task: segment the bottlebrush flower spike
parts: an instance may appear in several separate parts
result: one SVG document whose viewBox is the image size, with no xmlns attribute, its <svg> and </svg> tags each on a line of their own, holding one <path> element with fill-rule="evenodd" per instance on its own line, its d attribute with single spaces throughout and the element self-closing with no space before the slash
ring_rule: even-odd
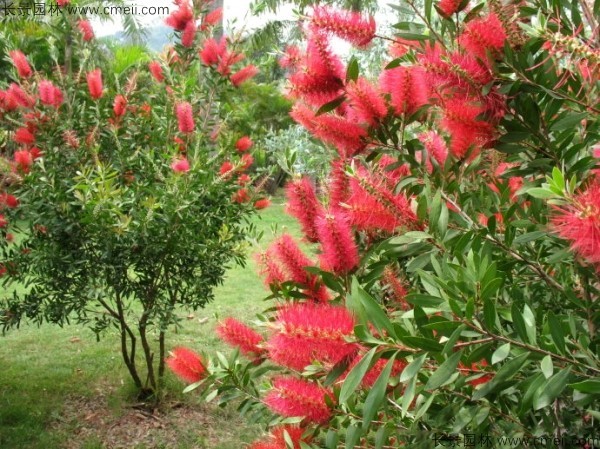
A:
<svg viewBox="0 0 600 449">
<path fill-rule="evenodd" d="M 192 106 L 187 102 L 181 102 L 176 105 L 176 114 L 178 122 L 179 131 L 183 133 L 191 133 L 194 131 L 195 127 L 193 116 Z"/>
<path fill-rule="evenodd" d="M 87 73 L 86 77 L 89 91 L 90 95 L 93 99 L 97 99 L 101 98 L 103 94 L 103 90 L 102 73 L 100 69 L 96 69 Z"/>
<path fill-rule="evenodd" d="M 293 180 L 288 183 L 286 187 L 286 195 L 288 200 L 286 208 L 286 212 L 297 219 L 301 225 L 302 231 L 307 240 L 311 242 L 318 242 L 318 236 L 315 221 L 317 217 L 321 212 L 323 208 L 318 199 L 313 185 L 307 176 L 302 178 Z"/>
<path fill-rule="evenodd" d="M 253 145 L 253 143 L 249 136 L 244 136 L 237 140 L 235 146 L 238 152 L 243 153 L 250 149 Z"/>
<path fill-rule="evenodd" d="M 418 66 L 406 67 L 401 66 L 386 70 L 380 75 L 380 84 L 382 91 L 390 94 L 391 98 L 391 103 L 395 110 L 396 114 L 402 114 L 411 115 L 417 111 L 420 107 L 428 103 L 429 97 L 428 87 L 425 81 L 425 75 L 422 69 Z"/>
<path fill-rule="evenodd" d="M 346 161 L 342 159 L 333 160 L 331 167 L 328 184 L 329 198 L 329 207 L 332 208 L 339 207 L 346 202 L 350 195 L 350 181 L 345 171 L 346 167 Z"/>
<path fill-rule="evenodd" d="M 345 212 L 341 208 L 332 209 L 318 216 L 315 222 L 319 241 L 321 244 L 321 249 L 320 260 L 322 268 L 338 275 L 344 275 L 352 271 L 358 266 L 360 258 L 359 259 L 358 249 L 349 220 Z"/>
<path fill-rule="evenodd" d="M 552 218 L 551 223 L 554 230 L 561 238 L 570 241 L 572 251 L 594 264 L 600 264 L 600 182 L 597 180 L 585 190 L 575 195 L 570 205 L 561 209 L 557 209 L 556 215 Z"/>
<path fill-rule="evenodd" d="M 203 63 L 208 66 L 214 66 L 218 64 L 221 57 L 226 49 L 226 41 L 224 37 L 218 42 L 214 39 L 207 39 L 204 43 L 204 47 L 200 50 L 199 55 Z"/>
<path fill-rule="evenodd" d="M 366 47 L 371 42 L 375 35 L 376 31 L 376 24 L 373 16 L 364 17 L 358 12 L 338 10 L 325 6 L 315 6 L 311 19 L 312 26 L 331 33 L 345 40 L 358 47 Z"/>
<path fill-rule="evenodd" d="M 159 62 L 155 61 L 151 61 L 148 65 L 149 70 L 154 78 L 157 82 L 161 82 L 164 81 L 164 76 L 161 64 Z"/>
<path fill-rule="evenodd" d="M 372 126 L 387 116 L 388 110 L 379 90 L 368 82 L 365 78 L 359 77 L 356 82 L 352 81 L 346 85 L 345 90 L 354 114 L 360 122 L 365 123 Z"/>
<path fill-rule="evenodd" d="M 239 347 L 241 353 L 250 358 L 255 359 L 261 356 L 266 351 L 259 346 L 264 342 L 264 338 L 259 333 L 232 317 L 228 317 L 216 327 L 216 331 L 221 339 L 233 347 Z"/>
<path fill-rule="evenodd" d="M 499 54 L 503 49 L 507 36 L 502 24 L 498 17 L 495 13 L 490 13 L 487 17 L 470 21 L 466 25 L 464 30 L 459 39 L 459 45 L 464 49 L 483 61 L 487 61 L 487 52 L 491 52 L 492 56 Z"/>
<path fill-rule="evenodd" d="M 439 11 L 444 17 L 448 18 L 465 8 L 469 4 L 466 2 L 463 6 L 463 0 L 441 0 L 437 3 L 437 7 Z"/>
<path fill-rule="evenodd" d="M 223 177 L 230 177 L 233 172 L 235 167 L 234 166 L 230 161 L 226 161 L 221 165 L 220 170 L 220 175 Z"/>
<path fill-rule="evenodd" d="M 169 357 L 165 361 L 167 365 L 178 377 L 191 384 L 199 381 L 206 376 L 206 369 L 200 356 L 192 350 L 183 347 L 179 347 L 172 350 Z"/>
<path fill-rule="evenodd" d="M 309 274 L 304 268 L 310 266 L 315 266 L 315 263 L 308 258 L 302 251 L 292 236 L 288 234 L 284 234 L 272 242 L 267 251 L 267 254 L 280 262 L 284 273 L 286 274 L 286 280 L 290 280 L 294 282 L 308 286 L 312 284 L 313 275 Z"/>
<path fill-rule="evenodd" d="M 444 167 L 447 157 L 448 153 L 448 149 L 445 142 L 441 136 L 434 131 L 428 131 L 418 135 L 418 139 L 422 142 L 429 156 L 435 160 L 440 166 Z"/>
<path fill-rule="evenodd" d="M 256 255 L 256 261 L 259 268 L 259 273 L 264 279 L 265 285 L 268 287 L 272 285 L 277 287 L 286 280 L 286 276 L 281 266 L 277 260 L 273 258 L 269 252 L 265 251 Z"/>
<path fill-rule="evenodd" d="M 208 28 L 218 24 L 223 17 L 223 9 L 224 8 L 220 7 L 213 10 L 206 14 L 202 20 L 201 29 L 203 31 L 207 30 Z"/>
<path fill-rule="evenodd" d="M 333 402 L 334 398 L 332 392 L 314 383 L 288 376 L 284 377 L 278 377 L 273 380 L 273 389 L 267 395 L 264 400 L 265 404 L 276 413 L 286 417 L 303 417 L 307 420 L 319 424 L 323 424 L 330 420 L 331 415 L 331 411 L 325 401 L 327 395 Z"/>
<path fill-rule="evenodd" d="M 17 143 L 21 144 L 30 145 L 34 143 L 35 141 L 35 137 L 33 133 L 29 131 L 29 129 L 24 127 L 20 127 L 22 128 L 17 129 L 14 135 L 14 136 L 13 140 Z"/>
<path fill-rule="evenodd" d="M 35 100 L 28 95 L 22 90 L 20 86 L 12 82 L 6 92 L 7 99 L 10 103 L 15 102 L 19 105 L 25 108 L 31 108 L 35 104 Z"/>
<path fill-rule="evenodd" d="M 15 50 L 8 52 L 12 60 L 13 64 L 17 70 L 19 77 L 24 78 L 29 78 L 33 72 L 29 64 L 26 56 L 19 50 Z"/>
<path fill-rule="evenodd" d="M 238 87 L 245 82 L 257 75 L 259 72 L 258 68 L 253 65 L 248 65 L 237 72 L 231 75 L 230 79 L 232 83 L 235 87 Z"/>
<path fill-rule="evenodd" d="M 291 70 L 295 70 L 302 59 L 302 55 L 301 51 L 297 45 L 291 45 L 286 47 L 284 54 L 278 61 L 280 67 Z"/>
<path fill-rule="evenodd" d="M 10 194 L 4 193 L 0 193 L 0 208 L 7 207 L 13 209 L 19 206 L 19 200 L 14 196 Z"/>
<path fill-rule="evenodd" d="M 33 162 L 33 158 L 31 154 L 28 150 L 19 150 L 14 153 L 13 158 L 16 165 L 19 170 L 25 173 L 28 173 Z"/>
<path fill-rule="evenodd" d="M 117 95 L 114 100 L 113 107 L 113 111 L 115 115 L 115 116 L 119 117 L 123 115 L 125 113 L 128 102 L 126 98 L 122 95 Z"/>
<path fill-rule="evenodd" d="M 90 41 L 95 38 L 94 32 L 92 26 L 89 21 L 85 20 L 79 20 L 78 25 L 78 27 L 82 35 L 84 41 Z"/>
<path fill-rule="evenodd" d="M 4 229 L 8 227 L 8 222 L 5 217 L 4 215 L 0 214 L 0 229 Z"/>
<path fill-rule="evenodd" d="M 65 143 L 70 147 L 74 149 L 75 149 L 79 148 L 80 144 L 79 140 L 75 131 L 73 130 L 65 130 L 63 133 L 63 138 Z"/>
<path fill-rule="evenodd" d="M 232 198 L 232 200 L 236 203 L 241 204 L 246 203 L 250 201 L 250 196 L 248 190 L 244 188 L 242 188 L 235 192 Z"/>
<path fill-rule="evenodd" d="M 274 332 L 267 344 L 270 360 L 280 365 L 300 371 L 315 361 L 333 366 L 344 358 L 356 353 L 358 349 L 358 344 L 346 341 L 347 337 L 351 337 L 354 331 L 355 321 L 353 317 L 346 308 L 327 304 L 303 303 L 294 303 L 280 307 L 273 325 Z"/>
<path fill-rule="evenodd" d="M 324 114 L 313 118 L 312 129 L 312 134 L 324 142 L 335 146 L 339 154 L 343 158 L 353 157 L 365 148 L 366 144 L 364 140 L 368 134 L 365 129 L 343 117 L 330 114 Z"/>
<path fill-rule="evenodd" d="M 398 277 L 395 271 L 392 267 L 388 266 L 384 269 L 381 282 L 387 289 L 387 295 L 390 305 L 395 308 L 398 307 L 402 310 L 408 310 L 412 307 L 406 302 L 407 291 L 402 281 Z"/>
<path fill-rule="evenodd" d="M 254 202 L 254 205 L 255 209 L 260 210 L 268 208 L 271 204 L 271 203 L 270 199 L 266 198 L 262 198 L 264 199 L 260 199 Z"/>
<path fill-rule="evenodd" d="M 177 31 L 184 31 L 189 22 L 193 22 L 194 20 L 193 11 L 188 1 L 182 1 L 178 2 L 179 8 L 171 13 L 165 20 L 165 24 L 173 28 Z"/>
<path fill-rule="evenodd" d="M 284 426 L 279 426 L 273 429 L 267 439 L 255 442 L 250 445 L 248 449 L 301 449 L 301 442 L 306 443 L 310 442 L 310 438 L 302 438 L 304 431 L 304 429 L 300 427 L 288 425 L 282 425 Z M 288 441 L 292 443 L 292 447 L 288 446 Z"/>
<path fill-rule="evenodd" d="M 63 100 L 63 95 L 60 89 L 54 85 L 51 81 L 45 80 L 41 80 L 38 87 L 40 101 L 46 105 L 53 106 L 57 108 L 62 104 Z"/>
<path fill-rule="evenodd" d="M 179 157 L 175 159 L 174 159 L 171 165 L 172 170 L 177 173 L 187 173 L 190 169 L 190 165 L 187 159 L 183 157 Z"/>
<path fill-rule="evenodd" d="M 190 20 L 186 25 L 182 33 L 181 38 L 181 43 L 184 47 L 189 48 L 193 46 L 196 34 L 197 29 L 195 24 L 193 20 Z"/>
</svg>

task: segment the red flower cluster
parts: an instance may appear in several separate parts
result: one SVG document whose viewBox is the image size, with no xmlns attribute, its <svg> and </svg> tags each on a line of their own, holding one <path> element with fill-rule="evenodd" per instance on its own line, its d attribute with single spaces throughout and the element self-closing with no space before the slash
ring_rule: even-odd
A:
<svg viewBox="0 0 600 449">
<path fill-rule="evenodd" d="M 375 35 L 376 31 L 376 24 L 373 16 L 364 17 L 358 12 L 336 10 L 330 7 L 318 6 L 314 8 L 310 23 L 317 28 L 331 33 L 349 42 L 358 47 L 365 47 L 371 42 Z"/>
<path fill-rule="evenodd" d="M 327 422 L 330 418 L 331 412 L 325 400 L 327 396 L 332 402 L 334 399 L 332 392 L 314 383 L 292 377 L 285 377 L 281 376 L 273 379 L 273 388 L 267 395 L 264 400 L 265 404 L 278 414 L 288 417 L 304 417 L 307 421 L 321 424 Z"/>
<path fill-rule="evenodd" d="M 20 78 L 29 78 L 33 73 L 31 68 L 26 57 L 22 52 L 18 50 L 8 52 L 10 56 Z"/>
<path fill-rule="evenodd" d="M 63 102 L 64 98 L 61 90 L 57 87 L 50 81 L 46 80 L 41 80 L 38 87 L 40 101 L 44 104 L 58 108 Z"/>
<path fill-rule="evenodd" d="M 179 347 L 172 350 L 170 356 L 165 361 L 168 367 L 179 377 L 190 384 L 200 381 L 206 374 L 206 369 L 201 357 L 196 353 L 188 348 Z"/>
<path fill-rule="evenodd" d="M 89 21 L 85 20 L 80 20 L 78 23 L 78 27 L 82 35 L 84 41 L 91 41 L 95 37 L 92 26 L 91 25 Z"/>
<path fill-rule="evenodd" d="M 87 82 L 90 95 L 93 99 L 97 99 L 101 98 L 103 94 L 103 90 L 102 73 L 100 69 L 96 69 L 92 71 L 87 73 Z"/>
</svg>

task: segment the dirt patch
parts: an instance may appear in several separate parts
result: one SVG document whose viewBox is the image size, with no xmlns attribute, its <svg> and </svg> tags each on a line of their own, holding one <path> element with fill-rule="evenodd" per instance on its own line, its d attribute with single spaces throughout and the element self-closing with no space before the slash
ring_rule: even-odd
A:
<svg viewBox="0 0 600 449">
<path fill-rule="evenodd" d="M 223 441 L 227 442 L 224 447 L 244 447 L 244 442 L 233 443 L 239 437 L 231 433 L 231 429 L 239 428 L 226 417 L 213 416 L 219 412 L 206 405 L 195 405 L 178 402 L 164 403 L 158 408 L 153 410 L 141 405 L 111 405 L 105 396 L 89 398 L 79 397 L 68 398 L 64 404 L 63 413 L 53 424 L 57 431 L 69 435 L 63 449 L 103 448 L 108 449 L 130 449 L 134 448 L 155 449 L 187 448 L 192 449 L 217 448 Z"/>
</svg>

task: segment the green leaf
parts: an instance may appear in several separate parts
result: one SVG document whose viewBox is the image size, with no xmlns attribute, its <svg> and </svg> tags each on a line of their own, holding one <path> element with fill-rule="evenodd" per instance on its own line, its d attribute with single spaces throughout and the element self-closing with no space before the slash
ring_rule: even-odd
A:
<svg viewBox="0 0 600 449">
<path fill-rule="evenodd" d="M 417 377 L 413 377 L 407 384 L 402 396 L 402 401 L 401 405 L 402 409 L 402 417 L 404 417 L 408 411 L 412 403 L 416 393 L 416 389 Z"/>
<path fill-rule="evenodd" d="M 346 99 L 345 95 L 343 95 L 327 103 L 320 107 L 315 115 L 315 116 L 319 116 L 332 111 L 334 110 L 342 104 Z"/>
<path fill-rule="evenodd" d="M 545 199 L 555 198 L 557 195 L 553 192 L 545 188 L 532 188 L 526 190 L 526 193 L 534 198 Z"/>
<path fill-rule="evenodd" d="M 523 342 L 528 342 L 528 337 L 527 328 L 522 313 L 519 309 L 517 304 L 515 302 L 511 308 L 511 313 L 513 324 L 517 333 Z"/>
<path fill-rule="evenodd" d="M 512 359 L 503 365 L 497 372 L 493 379 L 477 390 L 473 394 L 472 400 L 478 400 L 495 390 L 495 388 L 503 382 L 515 376 L 526 362 L 530 354 L 526 352 Z"/>
<path fill-rule="evenodd" d="M 411 379 L 417 375 L 427 357 L 426 353 L 413 360 L 402 372 L 399 381 L 401 382 L 405 382 Z"/>
<path fill-rule="evenodd" d="M 358 60 L 353 56 L 348 64 L 348 66 L 346 76 L 346 82 L 352 81 L 356 81 L 358 79 L 359 73 L 359 67 Z"/>
<path fill-rule="evenodd" d="M 564 369 L 546 381 L 536 392 L 533 403 L 534 410 L 538 410 L 548 406 L 560 395 L 568 383 L 568 379 L 570 375 L 571 367 L 569 367 Z"/>
<path fill-rule="evenodd" d="M 491 330 L 495 328 L 496 321 L 497 317 L 496 309 L 494 301 L 488 298 L 484 299 L 483 307 L 484 319 L 487 329 Z"/>
<path fill-rule="evenodd" d="M 351 425 L 346 429 L 345 448 L 348 449 L 354 449 L 360 438 L 362 434 L 361 426 Z"/>
<path fill-rule="evenodd" d="M 600 394 L 600 379 L 596 380 L 588 380 L 576 383 L 570 384 L 568 385 L 573 389 L 584 393 L 591 394 Z"/>
<path fill-rule="evenodd" d="M 372 387 L 368 394 L 364 404 L 363 423 L 363 429 L 367 429 L 378 411 L 381 407 L 381 404 L 384 400 L 386 395 L 386 391 L 392 369 L 397 353 L 395 353 L 390 359 Z"/>
<path fill-rule="evenodd" d="M 580 113 L 573 113 L 567 114 L 556 121 L 550 125 L 550 129 L 557 131 L 561 130 L 565 130 L 581 123 L 582 120 L 588 116 L 588 112 L 582 112 Z"/>
<path fill-rule="evenodd" d="M 445 347 L 439 343 L 435 340 L 422 337 L 408 336 L 399 336 L 398 338 L 404 343 L 409 346 L 415 348 L 433 352 L 441 352 Z"/>
<path fill-rule="evenodd" d="M 514 243 L 519 244 L 527 243 L 538 239 L 542 237 L 547 236 L 547 232 L 543 231 L 532 231 L 534 232 L 527 233 L 519 236 L 514 239 Z"/>
<path fill-rule="evenodd" d="M 360 285 L 357 278 L 355 276 L 352 281 L 351 294 L 348 298 L 347 303 L 348 307 L 364 320 L 370 321 L 375 327 L 379 333 L 383 333 L 384 329 L 391 337 L 396 337 L 396 333 L 392 324 L 387 315 L 381 307 Z"/>
<path fill-rule="evenodd" d="M 547 355 L 542 359 L 541 364 L 541 370 L 545 378 L 548 379 L 553 375 L 553 370 L 554 368 L 551 356 Z"/>
<path fill-rule="evenodd" d="M 450 379 L 453 373 L 455 373 L 463 351 L 462 350 L 453 354 L 446 360 L 439 367 L 432 375 L 425 386 L 425 390 L 432 390 L 438 388 Z"/>
<path fill-rule="evenodd" d="M 551 310 L 548 314 L 548 325 L 552 339 L 557 349 L 563 354 L 564 354 L 566 350 L 565 339 L 561 323 L 557 318 Z"/>
<path fill-rule="evenodd" d="M 493 354 L 491 359 L 491 363 L 494 364 L 498 363 L 504 360 L 509 355 L 511 346 L 510 343 L 506 343 L 498 348 Z"/>
<path fill-rule="evenodd" d="M 445 301 L 441 298 L 434 296 L 422 294 L 411 293 L 405 297 L 407 302 L 416 306 L 425 307 L 437 307 Z"/>
<path fill-rule="evenodd" d="M 348 374 L 342 385 L 339 398 L 339 402 L 343 404 L 347 401 L 358 387 L 369 368 L 372 360 L 377 350 L 377 346 L 368 351 L 362 358 L 351 370 Z"/>
</svg>

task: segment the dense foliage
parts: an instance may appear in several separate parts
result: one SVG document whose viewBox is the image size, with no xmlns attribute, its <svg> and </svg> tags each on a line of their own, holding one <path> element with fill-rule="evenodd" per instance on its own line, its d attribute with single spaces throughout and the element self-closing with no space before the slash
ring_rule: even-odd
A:
<svg viewBox="0 0 600 449">
<path fill-rule="evenodd" d="M 289 234 L 280 236 L 260 259 L 274 306 L 259 317 L 257 329 L 228 318 L 216 329 L 223 339 L 239 349 L 228 358 L 221 353 L 207 359 L 179 348 L 170 360 L 174 371 L 202 388 L 207 398 L 225 403 L 239 397 L 241 412 L 269 423 L 271 434 L 250 446 L 254 449 L 325 447 L 515 447 L 533 444 L 568 447 L 593 447 L 600 398 L 599 317 L 600 182 L 598 172 L 600 51 L 597 20 L 599 9 L 583 1 L 467 2 L 426 0 L 422 8 L 409 1 L 398 8 L 416 16 L 416 21 L 397 23 L 397 35 L 390 37 L 390 61 L 376 81 L 362 77 L 356 59 L 344 63 L 330 48 L 332 34 L 365 49 L 376 38 L 376 22 L 367 15 L 319 6 L 301 20 L 307 46 L 289 48 L 281 64 L 288 69 L 290 91 L 296 102 L 291 116 L 336 153 L 327 190 L 319 196 L 308 177 L 295 180 L 288 185 L 288 212 L 299 220 L 307 242 L 313 242 L 317 260 L 306 254 Z"/>
<path fill-rule="evenodd" d="M 253 164 L 251 139 L 230 126 L 225 132 L 222 103 L 236 96 L 239 87 L 257 72 L 254 66 L 239 67 L 244 55 L 237 51 L 235 42 L 211 39 L 213 25 L 219 22 L 221 10 L 205 11 L 206 4 L 198 4 L 196 9 L 182 3 L 166 21 L 176 32 L 177 44 L 158 60 L 126 64 L 121 56 L 102 68 L 98 54 L 106 50 L 96 42 L 89 21 L 73 18 L 72 29 L 79 29 L 69 68 L 55 60 L 55 70 L 47 74 L 35 71 L 24 53 L 17 49 L 10 50 L 14 78 L 0 92 L 0 122 L 3 126 L 2 141 L 0 208 L 0 280 L 4 286 L 0 318 L 5 329 L 19 324 L 22 318 L 61 324 L 74 320 L 89 324 L 98 334 L 113 325 L 121 335 L 121 353 L 137 388 L 154 393 L 164 372 L 165 339 L 168 328 L 177 322 L 176 307 L 197 309 L 214 299 L 213 291 L 232 262 L 243 263 L 248 216 L 257 208 L 268 205 L 246 171 Z M 143 369 L 135 362 L 143 354 Z"/>
</svg>

